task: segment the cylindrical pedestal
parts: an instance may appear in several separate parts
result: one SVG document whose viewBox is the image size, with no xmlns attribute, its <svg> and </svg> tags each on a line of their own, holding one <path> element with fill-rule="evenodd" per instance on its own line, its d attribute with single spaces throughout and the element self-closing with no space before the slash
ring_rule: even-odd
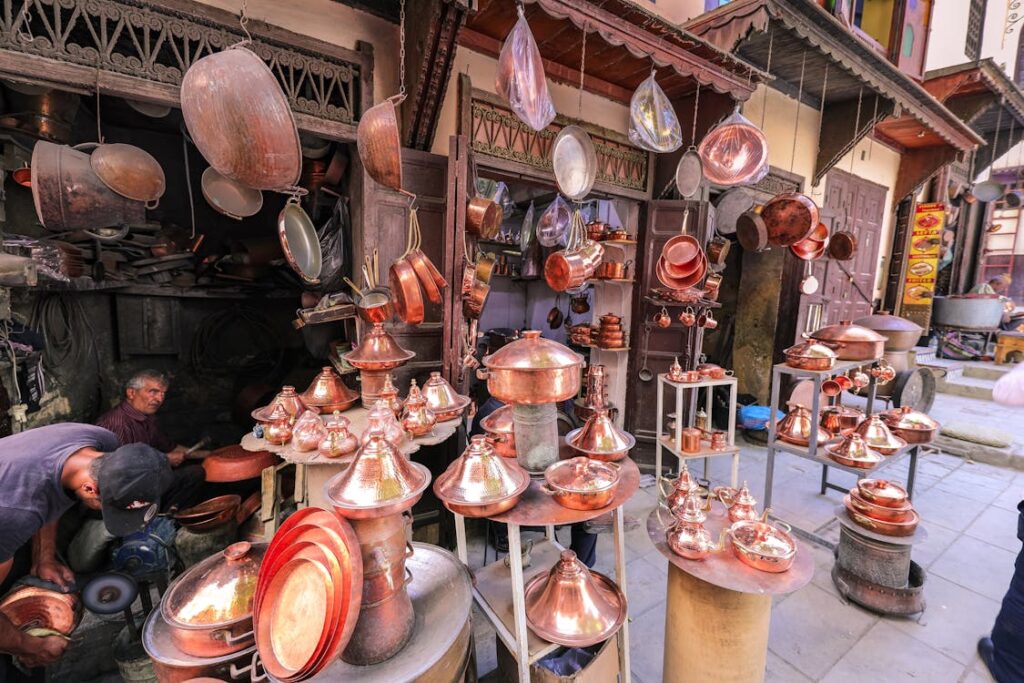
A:
<svg viewBox="0 0 1024 683">
<path fill-rule="evenodd" d="M 531 473 L 541 473 L 551 464 L 558 460 L 559 442 L 556 405 L 552 403 L 537 405 L 515 404 L 513 408 L 513 422 L 518 464 Z"/>
<path fill-rule="evenodd" d="M 360 383 L 361 403 L 364 408 L 372 409 L 381 397 L 387 378 L 389 371 L 376 371 L 360 370 Z"/>
<path fill-rule="evenodd" d="M 668 569 L 668 579 L 663 678 L 666 683 L 756 683 L 764 680 L 771 609 L 771 595 L 743 593 L 721 588 L 692 576 L 670 563 Z"/>
</svg>

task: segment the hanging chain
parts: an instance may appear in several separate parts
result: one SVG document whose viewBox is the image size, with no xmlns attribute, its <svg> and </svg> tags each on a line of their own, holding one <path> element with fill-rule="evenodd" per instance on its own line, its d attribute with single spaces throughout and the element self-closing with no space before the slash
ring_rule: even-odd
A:
<svg viewBox="0 0 1024 683">
<path fill-rule="evenodd" d="M 798 88 L 798 95 L 796 101 L 796 111 L 793 140 L 791 155 L 790 173 L 792 172 L 795 164 L 795 154 L 797 143 L 797 139 L 802 101 L 806 61 L 806 50 L 804 50 L 802 56 L 800 78 Z"/>
<path fill-rule="evenodd" d="M 816 143 L 820 151 L 821 132 L 823 124 L 824 114 L 824 109 L 826 102 L 827 89 L 828 85 L 829 63 L 826 63 L 824 71 L 821 95 L 821 101 L 819 109 L 819 120 L 817 130 Z M 813 186 L 816 188 L 820 186 L 820 178 L 818 183 Z"/>
<path fill-rule="evenodd" d="M 584 86 L 587 34 L 586 24 L 584 23 L 582 30 L 581 65 L 580 66 L 579 90 L 578 101 L 578 117 L 582 118 L 582 106 Z"/>
<path fill-rule="evenodd" d="M 852 174 L 854 165 L 856 146 L 856 138 L 859 133 L 863 91 L 863 86 L 859 89 L 854 132 L 854 143 L 850 150 L 851 160 L 849 172 Z"/>
<path fill-rule="evenodd" d="M 996 150 L 997 146 L 998 146 L 999 132 L 1001 128 L 1001 123 L 1003 111 L 1004 99 L 1000 99 L 997 121 L 997 125 L 994 132 L 994 138 L 990 158 L 990 166 L 994 171 L 994 165 Z"/>
<path fill-rule="evenodd" d="M 97 65 L 96 70 L 95 89 L 96 111 L 97 139 L 98 143 L 104 143 L 101 126 L 100 97 L 100 79 L 101 71 L 99 65 Z"/>
<path fill-rule="evenodd" d="M 401 0 L 400 5 L 400 83 L 399 94 L 404 98 L 406 94 L 406 89 L 405 80 L 406 76 L 405 69 L 406 56 L 405 33 L 406 14 L 405 11 L 405 0 Z"/>
<path fill-rule="evenodd" d="M 694 110 L 691 135 L 691 146 L 696 146 L 696 136 L 698 116 L 699 99 L 701 86 L 701 82 L 698 75 L 694 99 Z"/>
<path fill-rule="evenodd" d="M 774 30 L 774 24 L 769 33 L 769 44 L 765 72 L 770 75 L 773 50 Z M 767 83 L 763 84 L 764 90 L 761 121 L 759 126 L 762 132 L 764 128 L 767 105 L 767 100 L 769 87 Z"/>
</svg>

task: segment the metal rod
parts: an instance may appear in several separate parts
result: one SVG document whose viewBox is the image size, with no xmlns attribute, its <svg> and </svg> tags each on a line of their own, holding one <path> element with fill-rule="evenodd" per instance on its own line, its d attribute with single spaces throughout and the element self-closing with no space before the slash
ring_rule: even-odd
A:
<svg viewBox="0 0 1024 683">
<path fill-rule="evenodd" d="M 514 623 L 515 629 L 515 651 L 518 667 L 518 678 L 521 683 L 530 683 L 529 645 L 525 612 L 525 591 L 523 573 L 520 525 L 509 522 L 508 527 L 509 555 L 509 564 L 511 572 Z"/>
<path fill-rule="evenodd" d="M 626 562 L 625 555 L 625 529 L 623 507 L 621 505 L 615 510 L 613 527 L 615 551 L 615 562 L 616 580 L 620 589 L 627 598 Z M 629 620 L 626 618 L 619 632 L 617 641 L 619 657 L 621 683 L 629 683 L 631 674 L 630 668 L 629 625 Z"/>
</svg>

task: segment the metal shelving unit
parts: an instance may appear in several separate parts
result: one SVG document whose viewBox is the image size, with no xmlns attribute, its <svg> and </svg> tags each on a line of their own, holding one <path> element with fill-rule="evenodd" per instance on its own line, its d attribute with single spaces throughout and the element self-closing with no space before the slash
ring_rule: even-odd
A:
<svg viewBox="0 0 1024 683">
<path fill-rule="evenodd" d="M 657 406 L 656 474 L 660 477 L 662 472 L 662 449 L 667 450 L 681 461 L 704 458 L 704 478 L 708 477 L 709 458 L 728 455 L 732 457 L 731 486 L 737 487 L 740 449 L 735 445 L 735 430 L 737 395 L 737 378 L 730 376 L 722 379 L 701 381 L 690 383 L 678 383 L 670 381 L 664 372 L 657 376 L 658 385 Z M 730 390 L 729 415 L 727 434 L 727 448 L 716 450 L 702 446 L 699 451 L 692 453 L 681 451 L 677 446 L 681 439 L 683 403 L 684 392 L 706 388 L 705 412 L 707 413 L 708 424 L 712 425 L 713 413 L 712 389 L 718 386 L 728 386 Z M 676 425 L 674 435 L 666 434 L 664 427 L 664 395 L 666 387 L 675 392 L 675 403 Z"/>
</svg>

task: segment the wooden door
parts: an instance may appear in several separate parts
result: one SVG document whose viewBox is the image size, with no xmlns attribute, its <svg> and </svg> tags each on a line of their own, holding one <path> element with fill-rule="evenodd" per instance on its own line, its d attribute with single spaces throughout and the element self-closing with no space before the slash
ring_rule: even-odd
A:
<svg viewBox="0 0 1024 683">
<path fill-rule="evenodd" d="M 641 223 L 644 227 L 638 236 L 637 254 L 639 262 L 637 269 L 638 281 L 634 289 L 633 316 L 631 330 L 631 347 L 626 402 L 626 429 L 642 440 L 652 441 L 656 434 L 656 415 L 657 381 L 641 382 L 637 376 L 643 365 L 645 328 L 651 329 L 647 354 L 647 366 L 655 375 L 666 372 L 676 356 L 686 370 L 696 366 L 704 331 L 696 326 L 683 329 L 677 322 L 668 330 L 649 325 L 651 318 L 661 308 L 647 303 L 644 297 L 652 288 L 661 286 L 654 272 L 655 265 L 666 241 L 681 232 L 685 214 L 688 209 L 687 232 L 694 235 L 703 243 L 707 236 L 707 204 L 698 201 L 656 200 L 641 205 Z M 681 309 L 673 308 L 669 312 L 677 316 Z"/>
<path fill-rule="evenodd" d="M 446 157 L 415 150 L 402 149 L 402 170 L 405 189 L 416 195 L 416 205 L 422 237 L 421 249 L 443 274 L 450 285 L 453 281 L 451 221 L 446 217 L 448 178 Z M 378 250 L 382 283 L 386 286 L 388 268 L 405 250 L 411 198 L 377 184 L 364 173 L 360 173 L 362 180 L 362 201 L 357 224 L 363 227 L 354 234 L 355 274 L 359 273 L 363 255 Z M 395 320 L 387 328 L 401 346 L 416 353 L 415 357 L 395 373 L 395 383 L 404 394 L 411 378 L 415 377 L 420 383 L 428 377 L 430 372 L 442 368 L 446 340 L 446 321 L 451 320 L 451 301 L 445 296 L 440 305 L 432 304 L 425 299 L 425 321 L 416 327 Z M 354 279 L 361 279 L 361 275 L 354 275 Z"/>
<path fill-rule="evenodd" d="M 802 295 L 796 332 L 797 340 L 803 332 L 847 320 L 851 320 L 871 314 L 875 277 L 877 271 L 882 219 L 885 211 L 886 188 L 843 171 L 831 170 L 826 179 L 825 197 L 821 209 L 821 220 L 829 226 L 831 235 L 840 230 L 851 232 L 855 237 L 858 247 L 852 260 L 843 262 L 825 258 L 812 263 L 812 271 L 820 283 L 819 291 L 812 295 Z"/>
</svg>

